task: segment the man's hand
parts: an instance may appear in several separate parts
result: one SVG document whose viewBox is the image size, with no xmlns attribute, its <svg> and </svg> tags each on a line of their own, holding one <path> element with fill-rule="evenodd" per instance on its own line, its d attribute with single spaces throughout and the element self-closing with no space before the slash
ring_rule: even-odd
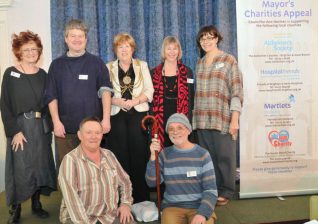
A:
<svg viewBox="0 0 318 224">
<path fill-rule="evenodd" d="M 54 130 L 54 135 L 57 137 L 65 138 L 65 134 L 66 134 L 64 126 L 62 122 L 60 121 L 55 121 L 57 122 L 53 122 Z"/>
<path fill-rule="evenodd" d="M 205 224 L 206 222 L 206 218 L 203 216 L 198 214 L 196 215 L 195 215 L 191 222 L 191 224 Z"/>
<path fill-rule="evenodd" d="M 124 224 L 129 223 L 134 220 L 133 217 L 132 213 L 131 215 L 131 210 L 129 206 L 124 204 L 121 204 L 119 208 L 117 210 L 117 217 L 119 217 L 120 223 Z"/>
<path fill-rule="evenodd" d="M 18 132 L 20 133 L 15 134 L 13 138 L 11 143 L 12 147 L 12 150 L 16 152 L 17 152 L 18 148 L 20 147 L 23 152 L 24 147 L 23 146 L 23 142 L 27 142 L 26 138 L 25 137 L 22 132 Z"/>
<path fill-rule="evenodd" d="M 161 147 L 160 140 L 155 138 L 154 139 L 153 137 L 152 142 L 150 146 L 150 149 L 151 153 L 150 160 L 154 161 L 155 159 L 155 154 L 156 150 L 158 152 L 160 152 Z"/>
<path fill-rule="evenodd" d="M 101 123 L 103 130 L 103 134 L 105 134 L 109 132 L 110 132 L 111 128 L 111 124 L 109 119 L 103 119 L 101 122 Z"/>
</svg>

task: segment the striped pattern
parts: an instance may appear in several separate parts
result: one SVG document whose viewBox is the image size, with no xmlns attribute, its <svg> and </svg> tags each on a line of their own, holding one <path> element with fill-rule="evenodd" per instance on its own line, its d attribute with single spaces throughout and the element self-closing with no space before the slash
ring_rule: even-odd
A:
<svg viewBox="0 0 318 224">
<path fill-rule="evenodd" d="M 204 57 L 198 61 L 196 69 L 196 88 L 194 109 L 193 116 L 193 129 L 215 129 L 220 131 L 223 133 L 228 133 L 231 116 L 231 111 L 237 111 L 241 112 L 241 109 L 243 101 L 243 84 L 242 75 L 238 67 L 236 59 L 231 55 L 226 53 L 223 53 L 216 57 L 211 65 L 207 67 L 204 65 L 205 61 L 205 57 Z"/>
<path fill-rule="evenodd" d="M 214 169 L 210 155 L 207 150 L 204 149 L 198 145 L 195 145 L 192 149 L 186 150 L 182 150 L 178 149 L 173 146 L 167 148 L 160 153 L 159 158 L 161 174 L 161 181 L 164 181 L 166 186 L 164 195 L 164 199 L 162 203 L 162 209 L 169 207 L 192 208 L 198 209 L 198 213 L 206 217 L 210 217 L 214 210 L 217 198 L 217 192 Z M 156 185 L 155 166 L 155 161 L 149 161 L 147 165 L 146 178 L 147 183 L 150 187 L 154 187 Z M 190 171 L 193 174 L 196 174 L 191 177 L 187 175 Z"/>
<path fill-rule="evenodd" d="M 115 218 L 118 205 L 119 197 L 121 202 L 130 206 L 133 200 L 131 195 L 132 191 L 131 183 L 128 176 L 122 168 L 113 153 L 105 149 L 101 149 L 101 163 L 99 167 L 85 156 L 80 146 L 66 155 L 63 160 L 60 167 L 58 180 L 63 197 L 60 212 L 60 221 L 65 224 L 71 220 L 75 223 L 96 223 L 97 219 L 104 223 L 112 223 Z"/>
</svg>

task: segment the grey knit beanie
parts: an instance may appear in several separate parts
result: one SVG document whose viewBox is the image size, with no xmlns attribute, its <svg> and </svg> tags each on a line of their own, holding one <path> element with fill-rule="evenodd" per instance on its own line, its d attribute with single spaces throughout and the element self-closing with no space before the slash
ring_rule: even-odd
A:
<svg viewBox="0 0 318 224">
<path fill-rule="evenodd" d="M 170 123 L 180 123 L 184 125 L 191 133 L 192 131 L 192 127 L 188 119 L 184 114 L 180 113 L 175 113 L 171 115 L 168 119 L 166 124 L 166 128 L 165 129 L 167 133 L 168 131 L 168 127 Z"/>
</svg>

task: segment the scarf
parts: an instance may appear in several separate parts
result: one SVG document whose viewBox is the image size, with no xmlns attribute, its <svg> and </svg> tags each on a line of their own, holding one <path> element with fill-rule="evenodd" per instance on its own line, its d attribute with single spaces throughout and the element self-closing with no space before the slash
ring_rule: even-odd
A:
<svg viewBox="0 0 318 224">
<path fill-rule="evenodd" d="M 164 134 L 165 130 L 164 123 L 164 87 L 162 75 L 163 63 L 162 63 L 156 67 L 152 76 L 154 89 L 153 102 L 153 112 L 156 119 L 158 123 L 158 136 L 161 143 L 162 149 L 164 142 Z M 185 65 L 178 61 L 177 82 L 177 93 L 178 97 L 177 102 L 177 113 L 184 113 L 188 118 L 189 112 L 189 97 L 188 92 L 187 75 L 188 71 Z"/>
</svg>

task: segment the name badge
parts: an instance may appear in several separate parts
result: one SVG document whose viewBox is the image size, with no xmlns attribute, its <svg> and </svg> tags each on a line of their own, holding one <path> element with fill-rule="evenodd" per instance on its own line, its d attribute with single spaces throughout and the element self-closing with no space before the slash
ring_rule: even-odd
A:
<svg viewBox="0 0 318 224">
<path fill-rule="evenodd" d="M 79 76 L 79 80 L 88 80 L 88 75 L 80 74 Z"/>
<path fill-rule="evenodd" d="M 216 69 L 218 69 L 224 67 L 224 63 L 218 63 L 217 65 L 216 63 L 216 67 L 215 65 Z"/>
<path fill-rule="evenodd" d="M 187 79 L 187 83 L 189 83 L 193 84 L 194 83 L 194 79 L 188 78 Z"/>
<path fill-rule="evenodd" d="M 9 74 L 12 76 L 18 78 L 20 78 L 20 75 L 22 74 L 14 72 L 13 71 Z"/>
<path fill-rule="evenodd" d="M 197 172 L 195 171 L 187 171 L 187 177 L 193 177 L 197 176 Z"/>
</svg>

